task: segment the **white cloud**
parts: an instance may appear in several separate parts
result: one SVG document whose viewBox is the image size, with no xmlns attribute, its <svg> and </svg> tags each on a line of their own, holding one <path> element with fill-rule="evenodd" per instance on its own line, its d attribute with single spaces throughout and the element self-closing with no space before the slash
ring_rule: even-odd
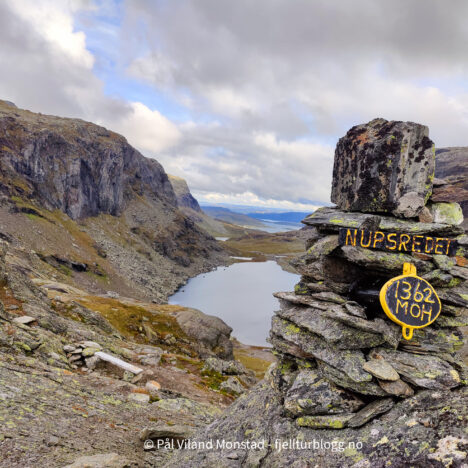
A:
<svg viewBox="0 0 468 468">
<path fill-rule="evenodd" d="M 301 203 L 295 203 L 288 200 L 267 199 L 263 199 L 251 192 L 240 193 L 233 195 L 229 195 L 217 193 L 212 193 L 194 192 L 195 197 L 201 202 L 205 204 L 223 204 L 244 205 L 269 208 L 274 208 L 293 211 L 308 211 L 312 212 L 324 205 L 319 204 Z"/>
<path fill-rule="evenodd" d="M 114 120 L 108 123 L 111 129 L 127 136 L 129 143 L 133 145 L 143 153 L 156 154 L 173 146 L 180 140 L 180 132 L 175 124 L 173 123 L 156 110 L 153 111 L 143 104 L 138 102 L 129 103 L 132 110 L 121 117 L 117 115 Z"/>
<path fill-rule="evenodd" d="M 75 1 L 55 2 L 51 0 L 30 1 L 19 0 L 3 6 L 4 27 L 0 27 L 0 37 L 2 41 L 2 48 L 0 52 L 0 62 L 3 72 L 0 78 L 0 94 L 6 99 L 11 100 L 21 107 L 37 111 L 72 117 L 79 117 L 105 126 L 114 131 L 122 133 L 139 150 L 153 155 L 175 144 L 181 136 L 175 124 L 156 110 L 152 110 L 141 102 L 130 102 L 106 96 L 103 90 L 103 84 L 93 73 L 94 57 L 86 47 L 86 38 L 83 32 L 75 31 L 73 25 L 73 15 L 83 8 L 93 8 L 91 4 Z"/>
<path fill-rule="evenodd" d="M 247 0 L 191 0 L 164 2 L 133 0 L 122 3 L 81 1 L 22 0 L 0 3 L 0 68 L 0 96 L 32 110 L 92 120 L 120 133 L 145 154 L 159 160 L 169 172 L 184 177 L 196 193 L 225 200 L 255 200 L 259 203 L 300 203 L 304 200 L 329 200 L 334 148 L 337 140 L 353 125 L 379 117 L 425 123 L 437 146 L 466 145 L 468 130 L 468 63 L 466 57 L 468 1 L 452 0 L 449 8 L 438 0 L 356 0 L 348 3 L 341 0 L 256 0 L 255 4 Z M 171 122 L 163 108 L 155 110 L 152 97 L 140 91 L 129 98 L 107 96 L 103 82 L 96 77 L 94 68 L 109 62 L 116 62 L 115 69 L 123 80 L 137 80 L 152 88 L 167 101 L 184 107 L 185 122 Z M 85 33 L 76 29 L 76 18 L 84 8 L 94 16 L 89 22 L 97 30 L 107 31 L 100 44 L 92 43 L 96 56 L 88 50 Z M 118 24 L 117 10 L 123 12 L 122 24 Z M 107 23 L 101 20 L 107 15 L 113 19 Z"/>
</svg>

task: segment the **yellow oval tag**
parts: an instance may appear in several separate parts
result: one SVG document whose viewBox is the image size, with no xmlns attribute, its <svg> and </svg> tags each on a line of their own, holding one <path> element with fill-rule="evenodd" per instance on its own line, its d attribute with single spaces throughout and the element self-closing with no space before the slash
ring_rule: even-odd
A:
<svg viewBox="0 0 468 468">
<path fill-rule="evenodd" d="M 417 276 L 415 267 L 405 264 L 404 272 L 410 274 L 405 274 L 391 279 L 383 286 L 380 292 L 380 300 L 383 310 L 390 319 L 402 326 L 402 334 L 405 339 L 410 340 L 413 335 L 413 329 L 426 327 L 435 321 L 441 312 L 441 302 L 434 288 L 425 280 Z"/>
</svg>

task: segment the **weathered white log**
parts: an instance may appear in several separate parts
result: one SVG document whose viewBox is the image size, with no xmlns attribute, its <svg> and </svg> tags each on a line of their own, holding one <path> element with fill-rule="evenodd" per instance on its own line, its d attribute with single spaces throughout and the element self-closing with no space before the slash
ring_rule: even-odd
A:
<svg viewBox="0 0 468 468">
<path fill-rule="evenodd" d="M 117 366 L 136 375 L 142 372 L 144 370 L 122 360 L 104 352 L 98 351 L 93 355 L 104 361 L 108 362 Z"/>
</svg>

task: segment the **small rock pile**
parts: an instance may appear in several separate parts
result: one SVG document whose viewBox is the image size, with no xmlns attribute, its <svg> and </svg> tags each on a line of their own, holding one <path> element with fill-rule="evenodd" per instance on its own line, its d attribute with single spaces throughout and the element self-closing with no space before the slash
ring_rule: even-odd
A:
<svg viewBox="0 0 468 468">
<path fill-rule="evenodd" d="M 460 208 L 456 203 L 435 203 L 430 201 L 434 174 L 434 150 L 426 127 L 408 122 L 393 122 L 377 119 L 368 124 L 354 127 L 339 142 L 336 149 L 332 196 L 337 208 L 321 208 L 303 221 L 310 229 L 311 235 L 307 243 L 307 253 L 293 263 L 302 276 L 294 291 L 276 293 L 282 307 L 273 318 L 270 339 L 279 362 L 273 373 L 273 383 L 283 396 L 284 413 L 300 427 L 338 429 L 361 426 L 377 416 L 390 410 L 398 400 L 408 398 L 423 389 L 446 390 L 465 384 L 468 378 L 467 367 L 457 353 L 463 346 L 463 336 L 459 327 L 467 325 L 468 289 L 468 238 L 459 224 L 464 220 Z M 409 341 L 402 339 L 401 327 L 388 319 L 381 308 L 378 295 L 383 284 L 393 277 L 402 274 L 403 264 L 409 262 L 416 266 L 417 274 L 430 282 L 441 299 L 442 311 L 438 319 L 428 327 L 414 330 L 414 337 Z M 338 233 L 340 228 L 360 229 L 456 239 L 459 245 L 455 256 L 429 255 L 417 250 L 407 253 L 368 249 L 356 246 L 339 244 Z"/>
<path fill-rule="evenodd" d="M 96 352 L 101 351 L 102 349 L 101 345 L 93 341 L 82 341 L 71 345 L 67 345 L 63 346 L 63 349 L 66 353 L 71 368 L 76 369 L 80 367 L 84 367 L 93 368 L 96 362 L 97 362 L 97 358 L 93 358 Z"/>
<path fill-rule="evenodd" d="M 97 343 L 93 341 L 82 341 L 72 345 L 64 345 L 63 350 L 67 353 L 67 357 L 71 367 L 75 369 L 80 367 L 86 370 L 94 370 L 98 368 L 103 367 L 125 380 L 133 382 L 138 381 L 141 376 L 143 369 L 136 366 L 108 353 L 102 351 L 102 347 Z"/>
</svg>

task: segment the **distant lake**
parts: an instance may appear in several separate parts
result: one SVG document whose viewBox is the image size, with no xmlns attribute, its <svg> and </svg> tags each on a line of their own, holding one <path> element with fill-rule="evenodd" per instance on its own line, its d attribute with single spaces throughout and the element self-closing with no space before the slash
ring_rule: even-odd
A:
<svg viewBox="0 0 468 468">
<path fill-rule="evenodd" d="M 271 295 L 278 291 L 291 291 L 299 280 L 299 275 L 284 271 L 274 260 L 264 262 L 250 262 L 236 263 L 227 267 L 219 267 L 214 271 L 202 274 L 192 279 L 169 299 L 169 304 L 175 304 L 198 309 L 207 314 L 219 317 L 233 328 L 232 336 L 236 337 L 241 343 L 253 345 L 269 345 L 266 341 L 271 325 L 271 318 L 275 310 L 279 310 L 279 301 Z"/>
<path fill-rule="evenodd" d="M 301 229 L 304 225 L 300 223 L 285 221 L 278 221 L 267 219 L 258 219 L 263 223 L 264 223 L 266 227 L 258 228 L 264 231 L 272 233 L 288 231 Z"/>
</svg>

